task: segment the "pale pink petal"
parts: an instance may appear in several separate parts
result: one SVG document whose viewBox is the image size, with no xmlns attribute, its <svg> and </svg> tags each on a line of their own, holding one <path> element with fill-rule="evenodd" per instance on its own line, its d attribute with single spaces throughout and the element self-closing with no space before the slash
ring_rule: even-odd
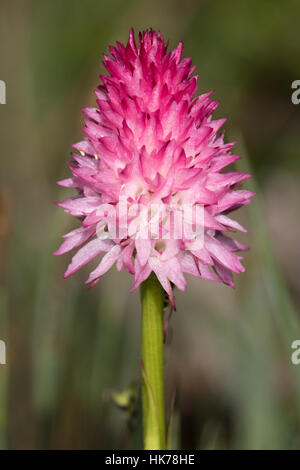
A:
<svg viewBox="0 0 300 470">
<path fill-rule="evenodd" d="M 219 214 L 214 218 L 222 224 L 240 231 L 247 233 L 247 230 L 240 224 L 236 221 L 231 219 L 223 214 Z"/>
<path fill-rule="evenodd" d="M 125 268 L 130 274 L 134 274 L 133 260 L 132 259 L 133 255 L 133 251 L 135 247 L 135 243 L 133 242 L 130 243 L 122 249 L 122 255 L 123 263 Z"/>
<path fill-rule="evenodd" d="M 165 268 L 167 275 L 168 279 L 174 284 L 182 291 L 185 291 L 186 281 L 183 275 L 180 263 L 175 256 L 174 258 L 170 258 L 166 263 L 165 261 L 166 268 Z"/>
<path fill-rule="evenodd" d="M 109 252 L 105 254 L 98 266 L 95 270 L 91 272 L 89 277 L 85 283 L 89 283 L 100 277 L 106 272 L 108 271 L 118 258 L 120 254 L 121 248 L 119 245 L 114 245 L 110 250 Z"/>
<path fill-rule="evenodd" d="M 191 274 L 197 277 L 200 277 L 200 273 L 198 267 L 198 266 L 193 255 L 186 251 L 187 252 L 181 252 L 179 258 L 180 263 L 182 271 L 186 273 Z"/>
<path fill-rule="evenodd" d="M 152 271 L 152 270 L 149 264 L 142 266 L 139 261 L 137 257 L 135 258 L 134 273 L 134 283 L 131 289 L 131 293 L 132 292 L 137 289 L 138 286 L 148 278 Z"/>
<path fill-rule="evenodd" d="M 95 229 L 94 227 L 84 228 L 85 227 L 81 227 L 63 236 L 64 240 L 63 242 L 57 251 L 52 254 L 56 255 L 60 255 L 65 253 L 77 247 L 83 243 L 95 234 Z"/>
<path fill-rule="evenodd" d="M 72 260 L 67 269 L 64 275 L 65 279 L 66 278 L 71 275 L 102 252 L 106 251 L 112 246 L 113 242 L 110 240 L 103 240 L 96 238 L 89 242 L 84 246 L 73 256 Z"/>
<path fill-rule="evenodd" d="M 229 269 L 226 268 L 217 262 L 216 262 L 214 266 L 215 269 L 221 280 L 226 284 L 234 288 L 234 283 L 232 273 Z"/>
<path fill-rule="evenodd" d="M 62 202 L 58 202 L 57 205 L 64 208 L 66 212 L 68 212 L 75 216 L 79 216 L 86 215 L 94 211 L 96 207 L 100 204 L 99 198 L 95 197 L 88 197 L 84 198 L 80 197 L 78 198 L 71 198 L 66 200 Z"/>
<path fill-rule="evenodd" d="M 237 256 L 224 247 L 221 242 L 214 238 L 206 235 L 205 240 L 205 246 L 209 252 L 211 256 L 217 260 L 220 264 L 238 274 L 245 271 L 245 268 L 241 264 Z"/>
<path fill-rule="evenodd" d="M 198 261 L 198 265 L 201 276 L 201 278 L 206 279 L 204 280 L 209 280 L 217 282 L 220 282 L 220 280 L 212 271 L 208 266 Z"/>
<path fill-rule="evenodd" d="M 147 263 L 152 247 L 151 241 L 150 239 L 146 239 L 136 238 L 135 242 L 135 246 L 137 251 L 137 255 L 139 259 L 141 266 L 143 266 Z"/>
<path fill-rule="evenodd" d="M 169 280 L 166 275 L 164 267 L 157 257 L 150 257 L 149 260 L 149 265 L 151 269 L 152 270 L 153 270 L 162 286 L 168 294 L 172 305 L 175 309 L 175 304 L 174 300 L 173 291 Z"/>
</svg>

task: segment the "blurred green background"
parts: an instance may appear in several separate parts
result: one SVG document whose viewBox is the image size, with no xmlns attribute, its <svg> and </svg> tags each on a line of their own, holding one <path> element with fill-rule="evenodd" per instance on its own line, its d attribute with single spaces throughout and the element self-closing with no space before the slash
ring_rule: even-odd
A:
<svg viewBox="0 0 300 470">
<path fill-rule="evenodd" d="M 62 275 L 70 259 L 70 254 L 55 259 L 51 253 L 60 245 L 61 235 L 76 226 L 75 220 L 53 205 L 53 201 L 65 199 L 68 192 L 56 186 L 55 181 L 68 175 L 67 162 L 71 144 L 81 139 L 82 115 L 81 108 L 95 103 L 93 91 L 99 82 L 98 75 L 103 71 L 101 57 L 111 42 L 126 41 L 131 25 L 138 31 L 151 27 L 160 30 L 173 48 L 181 38 L 185 45 L 184 55 L 192 56 L 199 75 L 199 94 L 215 88 L 214 97 L 221 102 L 215 117 L 229 117 L 225 127 L 228 140 L 239 140 L 236 149 L 243 156 L 238 169 L 251 169 L 256 176 L 244 186 L 259 192 L 254 202 L 238 216 L 250 231 L 240 239 L 252 247 L 245 260 L 246 273 L 237 280 L 236 289 L 190 278 L 186 293 L 176 293 L 178 311 L 173 315 L 166 351 L 167 403 L 176 389 L 173 425 L 173 448 L 208 449 L 258 449 L 300 448 L 300 367 L 291 363 L 291 342 L 300 338 L 300 220 L 299 216 L 300 196 L 300 107 L 291 103 L 291 82 L 300 78 L 299 0 L 226 0 L 42 0 L 0 0 L 0 78 L 7 84 L 7 105 L 0 105 L 1 139 L 0 221 L 0 338 L 7 344 L 7 365 L 0 365 L 0 448 L 31 449 L 131 449 L 140 447 L 138 412 L 120 410 L 112 401 L 113 391 L 124 391 L 139 380 L 140 303 L 138 293 L 128 294 L 132 279 L 125 273 L 117 274 L 115 268 L 90 292 L 82 285 L 89 268 L 64 281 Z"/>
</svg>

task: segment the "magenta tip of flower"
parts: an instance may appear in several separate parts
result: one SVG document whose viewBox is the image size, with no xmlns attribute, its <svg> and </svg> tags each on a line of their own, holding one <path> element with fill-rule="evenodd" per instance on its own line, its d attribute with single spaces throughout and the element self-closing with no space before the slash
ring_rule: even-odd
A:
<svg viewBox="0 0 300 470">
<path fill-rule="evenodd" d="M 92 259 L 104 254 L 100 263 L 86 282 L 91 289 L 115 262 L 119 271 L 123 268 L 134 275 L 134 290 L 153 272 L 157 275 L 164 289 L 168 292 L 172 306 L 176 309 L 171 282 L 181 290 L 185 289 L 185 274 L 191 274 L 201 278 L 234 286 L 232 274 L 246 271 L 235 251 L 246 251 L 247 247 L 226 236 L 226 232 L 245 229 L 227 215 L 233 211 L 248 204 L 255 193 L 239 189 L 239 184 L 252 175 L 235 171 L 222 172 L 223 169 L 241 157 L 230 153 L 234 143 L 224 144 L 224 132 L 218 133 L 227 119 L 212 120 L 212 114 L 219 103 L 210 99 L 215 89 L 196 97 L 197 82 L 191 58 L 182 58 L 183 46 L 182 42 L 171 52 L 167 52 L 167 44 L 160 33 L 151 29 L 139 34 L 136 42 L 134 28 L 130 28 L 128 43 L 124 46 L 119 42 L 104 55 L 103 61 L 108 73 L 100 76 L 102 83 L 95 89 L 97 108 L 83 108 L 85 139 L 71 146 L 81 154 L 73 154 L 74 161 L 68 163 L 72 176 L 56 184 L 78 190 L 78 197 L 54 203 L 81 220 L 81 226 L 64 237 L 63 245 L 53 254 L 58 255 L 82 246 L 74 256 L 64 276 L 66 278 Z M 153 201 L 164 204 L 164 222 L 160 222 L 160 236 L 158 240 L 151 237 L 141 244 L 130 233 L 119 239 L 113 236 L 107 240 L 99 239 L 98 224 L 101 218 L 98 212 L 104 203 L 115 209 L 119 206 L 120 196 L 125 196 L 129 206 L 141 202 L 149 209 Z M 170 208 L 184 202 L 188 201 L 194 208 L 201 206 L 205 209 L 203 228 L 203 246 L 196 248 L 184 232 L 179 238 L 165 238 L 163 234 L 170 216 Z M 138 220 L 134 218 L 129 223 L 136 224 Z M 184 229 L 190 224 L 184 220 Z"/>
<path fill-rule="evenodd" d="M 85 281 L 85 284 L 89 284 L 88 286 L 88 290 L 90 290 L 99 282 L 100 278 L 97 279 L 92 282 Z"/>
</svg>

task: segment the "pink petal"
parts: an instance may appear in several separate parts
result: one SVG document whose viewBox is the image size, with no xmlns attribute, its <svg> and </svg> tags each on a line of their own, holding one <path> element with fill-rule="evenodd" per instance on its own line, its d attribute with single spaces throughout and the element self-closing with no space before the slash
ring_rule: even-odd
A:
<svg viewBox="0 0 300 470">
<path fill-rule="evenodd" d="M 152 246 L 151 241 L 150 239 L 146 239 L 136 238 L 135 240 L 135 244 L 137 252 L 137 255 L 139 259 L 141 266 L 144 266 L 147 262 L 150 255 L 151 250 Z"/>
<path fill-rule="evenodd" d="M 120 245 L 114 245 L 110 250 L 109 252 L 105 254 L 98 266 L 94 271 L 92 271 L 87 280 L 86 283 L 89 283 L 100 277 L 106 272 L 108 271 L 118 258 L 120 254 L 121 250 L 121 249 Z"/>
<path fill-rule="evenodd" d="M 233 279 L 232 272 L 217 262 L 216 262 L 214 267 L 221 280 L 226 284 L 234 288 L 234 283 Z"/>
<path fill-rule="evenodd" d="M 181 291 L 185 291 L 186 281 L 183 275 L 180 263 L 175 256 L 166 262 L 166 271 L 168 279 L 176 285 Z"/>
<path fill-rule="evenodd" d="M 231 219 L 223 214 L 221 214 L 217 216 L 214 218 L 222 224 L 240 231 L 247 233 L 247 230 L 241 225 L 236 221 Z"/>
<path fill-rule="evenodd" d="M 165 271 L 165 269 L 159 259 L 155 257 L 150 257 L 149 260 L 149 265 L 156 275 L 159 281 L 164 289 L 168 294 L 172 305 L 175 310 L 175 304 L 174 300 L 173 291 L 170 282 L 167 277 Z"/>
<path fill-rule="evenodd" d="M 137 289 L 138 286 L 148 278 L 152 271 L 152 270 L 149 264 L 142 266 L 139 261 L 137 257 L 135 259 L 135 265 L 134 270 L 135 274 L 134 283 L 131 289 L 131 293 L 132 292 Z"/>
<path fill-rule="evenodd" d="M 68 212 L 75 216 L 79 216 L 86 215 L 94 211 L 96 207 L 101 203 L 98 197 L 85 197 L 87 198 L 80 197 L 77 198 L 71 198 L 66 200 L 62 202 L 58 202 L 57 205 L 64 208 Z"/>
<path fill-rule="evenodd" d="M 200 273 L 194 257 L 193 256 L 193 255 L 188 252 L 181 252 L 179 258 L 182 271 L 186 273 L 191 274 L 197 277 L 200 277 Z"/>
<path fill-rule="evenodd" d="M 113 242 L 110 240 L 102 240 L 98 238 L 92 240 L 84 246 L 73 256 L 72 260 L 67 269 L 64 275 L 65 279 L 71 275 L 79 269 L 98 255 L 104 251 L 106 251 L 112 246 Z"/>
<path fill-rule="evenodd" d="M 238 274 L 245 271 L 245 268 L 241 264 L 237 256 L 231 252 L 225 247 L 216 239 L 206 235 L 205 240 L 205 246 L 209 252 L 211 256 L 217 260 L 220 264 Z"/>
<path fill-rule="evenodd" d="M 92 227 L 87 228 L 81 227 L 63 236 L 64 240 L 63 242 L 57 251 L 52 254 L 56 255 L 60 255 L 65 253 L 77 247 L 87 240 L 92 236 L 95 234 L 95 229 L 96 228 Z"/>
</svg>

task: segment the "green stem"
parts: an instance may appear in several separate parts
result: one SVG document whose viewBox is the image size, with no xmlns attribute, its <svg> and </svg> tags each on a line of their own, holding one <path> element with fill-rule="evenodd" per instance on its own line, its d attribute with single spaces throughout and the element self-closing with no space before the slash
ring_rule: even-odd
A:
<svg viewBox="0 0 300 470">
<path fill-rule="evenodd" d="M 164 378 L 163 355 L 163 308 L 164 292 L 156 276 L 152 273 L 150 277 L 142 284 L 141 289 L 142 311 L 142 361 L 143 387 L 142 391 L 143 413 L 143 423 L 144 445 L 145 450 L 165 450 L 165 420 L 164 397 Z"/>
</svg>

